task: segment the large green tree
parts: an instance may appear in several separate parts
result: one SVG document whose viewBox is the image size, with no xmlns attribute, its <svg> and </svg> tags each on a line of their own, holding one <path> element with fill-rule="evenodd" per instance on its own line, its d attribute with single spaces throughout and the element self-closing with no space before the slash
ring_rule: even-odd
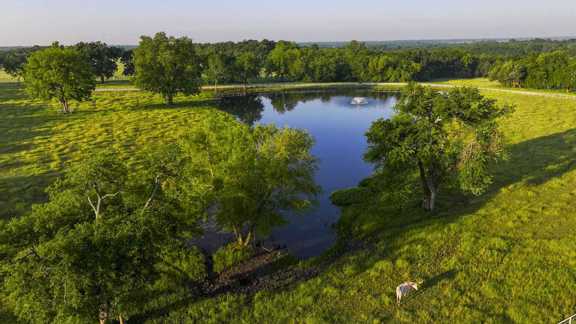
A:
<svg viewBox="0 0 576 324">
<path fill-rule="evenodd" d="M 228 73 L 231 73 L 231 68 L 234 68 L 229 63 L 230 60 L 224 55 L 220 53 L 212 52 L 208 57 L 205 69 L 204 70 L 205 77 L 207 81 L 212 83 L 214 88 L 214 92 L 217 93 L 218 91 L 218 83 L 225 78 Z"/>
<path fill-rule="evenodd" d="M 344 48 L 344 54 L 350 68 L 351 75 L 351 79 L 362 82 L 367 80 L 366 71 L 367 66 L 370 55 L 370 50 L 366 47 L 365 43 L 360 42 L 353 40 Z"/>
<path fill-rule="evenodd" d="M 86 43 L 82 42 L 75 45 L 76 48 L 85 55 L 86 55 L 92 67 L 93 71 L 103 84 L 105 80 L 113 76 L 117 69 L 117 60 L 122 56 L 122 49 L 115 47 L 111 47 L 102 42 L 94 42 Z"/>
<path fill-rule="evenodd" d="M 244 86 L 244 91 L 246 92 L 247 85 L 250 79 L 257 78 L 260 72 L 260 67 L 258 59 L 255 53 L 246 51 L 239 54 L 236 59 L 236 69 L 240 74 L 242 82 Z"/>
<path fill-rule="evenodd" d="M 178 217 L 173 201 L 163 188 L 169 187 L 177 176 L 165 171 L 172 158 L 167 157 L 147 166 L 143 174 L 131 174 L 114 152 L 97 152 L 92 157 L 71 167 L 64 178 L 56 182 L 49 190 L 49 202 L 35 206 L 30 214 L 3 224 L 0 233 L 1 268 L 6 302 L 15 314 L 24 321 L 35 323 L 70 323 L 105 322 L 113 318 L 125 319 L 142 312 L 142 308 L 155 294 L 159 283 L 185 286 L 204 277 L 204 263 L 202 255 L 187 246 L 187 242 L 182 235 L 193 220 Z"/>
<path fill-rule="evenodd" d="M 300 51 L 296 44 L 283 41 L 279 41 L 276 45 L 274 49 L 270 52 L 267 58 L 267 71 L 273 74 L 281 80 L 284 81 L 293 75 L 297 74 L 295 65 L 298 65 L 299 61 Z"/>
<path fill-rule="evenodd" d="M 173 98 L 177 93 L 192 94 L 198 93 L 200 88 L 201 65 L 195 51 L 194 43 L 189 39 L 185 37 L 179 38 L 169 37 L 164 33 L 158 33 L 153 37 L 142 36 L 139 47 L 134 50 L 135 83 L 139 88 L 161 94 L 167 104 L 173 104 Z"/>
<path fill-rule="evenodd" d="M 493 180 L 490 171 L 491 163 L 503 157 L 504 153 L 502 136 L 498 128 L 497 119 L 510 111 L 511 107 L 505 106 L 498 106 L 494 100 L 483 97 L 476 88 L 455 88 L 445 92 L 439 92 L 431 88 L 411 84 L 403 93 L 401 98 L 395 107 L 396 113 L 391 119 L 380 119 L 373 123 L 366 135 L 370 146 L 364 157 L 369 161 L 376 163 L 381 170 L 389 169 L 395 172 L 417 172 L 420 178 L 423 192 L 423 207 L 430 211 L 435 209 L 437 196 L 441 187 L 447 183 L 455 183 L 458 188 L 476 195 L 481 194 Z"/>
<path fill-rule="evenodd" d="M 190 159 L 185 173 L 191 176 L 189 183 L 203 183 L 210 187 L 211 196 L 206 200 L 216 221 L 221 227 L 234 233 L 238 244 L 247 245 L 254 242 L 257 233 L 266 234 L 274 227 L 284 222 L 284 213 L 302 211 L 312 204 L 319 189 L 315 183 L 313 176 L 317 166 L 316 160 L 310 153 L 313 142 L 312 138 L 303 131 L 286 128 L 281 129 L 274 126 L 257 126 L 252 128 L 237 121 L 232 116 L 220 114 L 204 121 L 190 132 L 179 144 L 184 156 L 195 157 Z"/>
<path fill-rule="evenodd" d="M 72 48 L 64 48 L 55 43 L 54 46 L 32 53 L 29 57 L 24 69 L 24 78 L 26 89 L 29 95 L 35 98 L 46 100 L 56 99 L 62 106 L 64 114 L 72 111 L 69 106 L 70 100 L 84 101 L 90 98 L 95 87 L 95 79 L 93 71 L 85 56 L 76 49 Z"/>
</svg>

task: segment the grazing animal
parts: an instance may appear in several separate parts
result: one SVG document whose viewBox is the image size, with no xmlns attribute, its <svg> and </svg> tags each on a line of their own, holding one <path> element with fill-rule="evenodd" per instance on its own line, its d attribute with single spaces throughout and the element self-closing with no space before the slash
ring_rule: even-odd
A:
<svg viewBox="0 0 576 324">
<path fill-rule="evenodd" d="M 396 287 L 396 291 L 397 303 L 400 304 L 402 298 L 414 290 L 418 290 L 418 284 L 413 282 L 405 282 Z"/>
</svg>

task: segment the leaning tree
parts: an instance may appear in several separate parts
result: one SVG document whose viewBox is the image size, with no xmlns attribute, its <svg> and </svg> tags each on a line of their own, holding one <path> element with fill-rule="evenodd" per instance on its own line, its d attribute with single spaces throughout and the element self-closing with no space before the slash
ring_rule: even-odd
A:
<svg viewBox="0 0 576 324">
<path fill-rule="evenodd" d="M 62 106 L 63 112 L 67 113 L 71 112 L 69 104 L 71 100 L 84 101 L 90 99 L 92 93 L 95 88 L 95 77 L 91 67 L 85 56 L 76 49 L 72 48 L 65 48 L 60 46 L 56 43 L 51 47 L 35 52 L 29 56 L 28 60 L 24 68 L 24 79 L 27 92 L 32 97 L 45 100 L 49 100 L 56 99 Z"/>
<path fill-rule="evenodd" d="M 134 50 L 134 55 L 133 59 L 135 71 L 135 83 L 139 88 L 161 94 L 167 104 L 173 104 L 173 98 L 177 93 L 192 94 L 198 93 L 200 88 L 200 76 L 201 72 L 200 61 L 196 53 L 194 44 L 190 39 L 185 37 L 179 38 L 169 37 L 164 33 L 157 33 L 153 38 L 145 36 L 141 37 L 139 47 Z"/>
<path fill-rule="evenodd" d="M 418 172 L 424 196 L 423 207 L 430 212 L 434 210 L 440 188 L 448 182 L 455 183 L 461 190 L 477 195 L 481 194 L 493 180 L 490 171 L 491 163 L 504 157 L 503 138 L 498 128 L 497 119 L 510 111 L 513 107 L 497 105 L 494 100 L 483 97 L 477 88 L 455 88 L 445 92 L 436 91 L 429 87 L 409 85 L 395 107 L 396 113 L 391 119 L 380 119 L 373 123 L 366 135 L 369 143 L 369 148 L 365 155 L 366 160 L 375 163 L 380 170 L 392 169 L 396 172 Z"/>
</svg>

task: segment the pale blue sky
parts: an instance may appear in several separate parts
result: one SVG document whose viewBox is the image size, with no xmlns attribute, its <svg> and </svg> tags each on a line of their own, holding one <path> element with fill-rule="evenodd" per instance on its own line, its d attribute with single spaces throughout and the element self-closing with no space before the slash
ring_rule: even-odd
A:
<svg viewBox="0 0 576 324">
<path fill-rule="evenodd" d="M 37 44 L 44 45 L 56 40 L 68 44 L 80 41 L 102 40 L 111 44 L 136 44 L 140 35 L 150 35 L 158 31 L 164 31 L 173 35 L 185 35 L 202 42 L 211 41 L 254 39 L 286 39 L 300 41 L 377 40 L 420 39 L 576 36 L 576 0 L 379 0 L 280 0 L 106 0 L 1 0 L 0 13 L 0 46 Z"/>
</svg>

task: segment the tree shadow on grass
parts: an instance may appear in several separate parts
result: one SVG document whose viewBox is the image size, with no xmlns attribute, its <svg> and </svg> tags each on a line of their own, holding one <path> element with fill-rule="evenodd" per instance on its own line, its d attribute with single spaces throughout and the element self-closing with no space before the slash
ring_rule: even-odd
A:
<svg viewBox="0 0 576 324">
<path fill-rule="evenodd" d="M 456 221 L 463 216 L 473 214 L 500 193 L 502 189 L 520 184 L 524 186 L 539 186 L 576 169 L 576 128 L 566 131 L 528 140 L 511 146 L 509 150 L 509 159 L 494 166 L 495 175 L 494 182 L 487 192 L 480 197 L 463 199 L 463 194 L 456 192 L 444 192 L 438 213 L 432 215 L 422 211 L 415 207 L 405 214 L 399 213 L 389 218 L 383 218 L 381 226 L 368 233 L 367 237 L 387 241 L 386 246 L 381 254 L 367 260 L 363 266 L 366 270 L 379 258 L 385 257 L 394 259 L 403 247 L 412 244 L 426 244 L 421 239 L 411 238 L 404 234 L 410 231 L 421 229 L 431 226 L 441 227 L 446 226 Z M 455 273 L 451 272 L 434 275 L 424 287 L 431 287 L 443 280 L 453 280 Z M 444 255 L 438 255 L 439 260 Z"/>
<path fill-rule="evenodd" d="M 129 110 L 135 111 L 144 110 L 142 111 L 159 110 L 167 110 L 187 108 L 204 108 L 208 106 L 214 106 L 218 100 L 215 99 L 199 99 L 195 100 L 178 101 L 171 105 L 168 105 L 164 103 L 153 103 L 141 105 L 132 108 Z"/>
<path fill-rule="evenodd" d="M 304 268 L 294 266 L 294 259 L 283 250 L 275 250 L 270 252 L 262 251 L 253 258 L 235 267 L 218 274 L 213 273 L 202 283 L 188 287 L 190 293 L 173 296 L 173 301 L 165 304 L 159 303 L 161 306 L 154 307 L 130 319 L 132 322 L 139 323 L 163 318 L 172 312 L 180 310 L 202 301 L 228 294 L 240 294 L 250 298 L 260 291 L 267 290 L 279 290 L 301 281 L 314 277 L 318 273 L 316 269 Z"/>
<path fill-rule="evenodd" d="M 26 98 L 21 85 L 16 83 L 0 83 L 0 169 L 2 176 L 0 180 L 0 218 L 18 216 L 29 209 L 33 203 L 43 202 L 45 198 L 44 189 L 53 179 L 53 175 L 41 174 L 32 176 L 19 174 L 15 170 L 27 167 L 34 162 L 26 159 L 26 153 L 34 150 L 38 144 L 36 140 L 50 136 L 52 132 L 48 125 L 59 119 L 57 115 L 50 113 L 46 113 L 47 106 L 26 102 L 21 103 L 17 101 Z"/>
<path fill-rule="evenodd" d="M 394 224 L 401 228 L 424 225 L 430 220 L 434 222 L 450 222 L 463 215 L 471 213 L 479 209 L 492 199 L 504 188 L 521 183 L 530 186 L 536 186 L 544 184 L 552 179 L 560 177 L 576 168 L 576 128 L 567 131 L 533 139 L 516 144 L 509 147 L 509 156 L 507 160 L 494 165 L 494 182 L 482 196 L 472 198 L 465 196 L 459 192 L 446 190 L 440 198 L 438 211 L 433 217 L 428 213 L 422 212 L 415 218 L 398 218 L 399 223 Z"/>
<path fill-rule="evenodd" d="M 39 136 L 49 135 L 49 132 L 39 130 L 40 127 L 57 119 L 57 116 L 43 112 L 48 108 L 44 105 L 32 104 L 25 102 L 24 104 L 17 102 L 11 102 L 11 100 L 18 100 L 26 98 L 21 86 L 13 83 L 0 83 L 0 154 L 11 153 L 15 153 L 22 150 L 16 148 L 21 145 L 24 150 L 30 147 L 21 144 Z"/>
<path fill-rule="evenodd" d="M 45 192 L 45 188 L 50 185 L 57 176 L 55 173 L 46 173 L 42 174 L 29 176 L 22 176 L 4 177 L 0 178 L 0 219 L 7 219 L 20 216 L 28 212 L 33 204 L 44 203 L 47 199 L 47 195 Z"/>
<path fill-rule="evenodd" d="M 0 82 L 0 104 L 6 100 L 18 100 L 25 99 L 26 95 L 24 91 L 23 84 L 18 82 Z"/>
<path fill-rule="evenodd" d="M 427 289 L 432 288 L 436 286 L 440 283 L 444 281 L 449 281 L 453 280 L 456 276 L 458 272 L 458 271 L 454 269 L 450 269 L 452 270 L 449 270 L 434 276 L 426 281 L 422 284 L 422 289 Z"/>
</svg>

